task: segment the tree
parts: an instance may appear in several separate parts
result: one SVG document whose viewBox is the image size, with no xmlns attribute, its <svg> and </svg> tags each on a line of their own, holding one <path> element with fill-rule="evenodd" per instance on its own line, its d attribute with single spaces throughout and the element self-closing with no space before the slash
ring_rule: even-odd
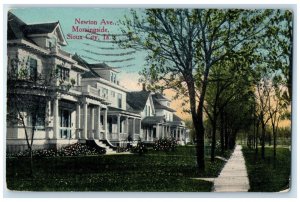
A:
<svg viewBox="0 0 300 202">
<path fill-rule="evenodd" d="M 283 85 L 287 87 L 287 92 L 284 88 L 283 91 L 282 97 L 286 99 L 290 103 L 292 99 L 292 80 L 293 58 L 293 16 L 291 10 L 278 10 L 275 15 L 270 22 L 269 28 L 267 32 L 268 34 L 267 42 L 265 44 L 268 50 L 268 57 L 266 57 L 267 62 L 269 63 L 271 68 L 275 71 L 280 71 L 282 78 Z"/>
<path fill-rule="evenodd" d="M 265 26 L 268 22 L 268 17 L 272 11 L 270 10 L 241 10 L 193 9 L 147 9 L 142 14 L 132 9 L 132 16 L 123 23 L 126 27 L 124 31 L 127 35 L 127 40 L 119 40 L 121 46 L 126 47 L 143 49 L 148 51 L 148 55 L 147 60 L 150 66 L 148 70 L 144 72 L 150 80 L 149 86 L 160 89 L 163 88 L 169 88 L 178 92 L 185 91 L 181 94 L 187 94 L 194 127 L 196 134 L 196 142 L 197 162 L 199 170 L 204 170 L 205 166 L 204 155 L 204 138 L 203 109 L 208 83 L 210 71 L 217 63 L 230 58 L 234 55 L 242 57 L 245 50 L 252 52 L 254 41 L 264 34 Z"/>
<path fill-rule="evenodd" d="M 276 158 L 276 154 L 277 136 L 278 131 L 279 121 L 285 118 L 286 111 L 289 104 L 289 100 L 284 99 L 283 93 L 284 93 L 283 87 L 280 82 L 278 83 L 277 77 L 274 77 L 271 88 L 271 92 L 269 97 L 268 100 L 268 110 L 272 129 L 273 143 L 273 157 Z"/>
<path fill-rule="evenodd" d="M 262 158 L 264 158 L 264 151 L 266 130 L 266 126 L 269 120 L 271 122 L 273 134 L 274 152 L 276 152 L 276 126 L 275 122 L 278 122 L 280 118 L 279 112 L 279 108 L 286 107 L 286 109 L 291 101 L 292 93 L 292 62 L 293 40 L 292 13 L 287 10 L 278 10 L 273 13 L 266 31 L 266 35 L 263 39 L 259 41 L 259 50 L 255 53 L 256 59 L 253 64 L 256 74 L 254 77 L 258 78 L 256 82 L 254 82 L 257 90 L 257 102 L 256 106 L 257 110 L 257 125 L 260 121 L 261 129 Z M 258 124 L 256 132 L 258 134 L 259 129 Z M 256 145 L 256 151 L 258 150 Z"/>
<path fill-rule="evenodd" d="M 204 109 L 211 123 L 212 127 L 212 137 L 211 156 L 211 160 L 214 161 L 214 156 L 216 144 L 216 140 L 217 122 L 220 115 L 220 140 L 221 150 L 223 154 L 225 147 L 224 142 L 225 138 L 224 121 L 224 110 L 227 105 L 231 104 L 231 102 L 235 103 L 239 99 L 244 99 L 244 95 L 246 97 L 251 90 L 251 83 L 253 79 L 251 77 L 252 73 L 251 64 L 252 56 L 247 54 L 243 54 L 244 60 L 233 60 L 223 61 L 212 68 L 208 86 L 207 95 L 205 101 Z"/>
<path fill-rule="evenodd" d="M 270 118 L 268 111 L 270 92 L 271 94 L 270 82 L 270 78 L 268 77 L 268 73 L 264 72 L 261 78 L 257 84 L 256 83 L 257 97 L 257 104 L 258 118 L 261 125 L 261 156 L 263 160 L 265 157 L 265 144 L 266 126 Z"/>
</svg>

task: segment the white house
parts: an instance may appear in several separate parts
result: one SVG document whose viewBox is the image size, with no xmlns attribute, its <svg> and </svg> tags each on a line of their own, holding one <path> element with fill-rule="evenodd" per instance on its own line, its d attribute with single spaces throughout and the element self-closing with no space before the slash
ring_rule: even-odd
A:
<svg viewBox="0 0 300 202">
<path fill-rule="evenodd" d="M 8 40 L 7 44 L 8 54 L 7 58 L 8 62 L 8 72 L 14 71 L 18 73 L 23 69 L 28 69 L 28 76 L 41 75 L 46 79 L 51 75 L 56 75 L 52 77 L 48 87 L 56 89 L 45 95 L 39 94 L 38 90 L 32 89 L 25 90 L 21 88 L 17 93 L 24 94 L 29 98 L 33 96 L 39 96 L 48 99 L 42 99 L 40 105 L 44 112 L 39 115 L 34 140 L 34 148 L 57 148 L 80 141 L 84 142 L 89 139 L 98 138 L 100 132 L 106 133 L 106 122 L 105 120 L 103 124 L 105 128 L 101 131 L 100 122 L 100 117 L 101 111 L 106 121 L 107 112 L 108 99 L 97 91 L 93 91 L 92 87 L 88 85 L 82 86 L 81 81 L 81 75 L 89 70 L 73 59 L 72 55 L 62 50 L 61 47 L 67 45 L 62 31 L 59 22 L 28 25 L 11 13 L 8 13 Z M 7 126 L 7 151 L 15 152 L 27 148 L 24 130 L 20 123 L 12 123 L 8 119 Z M 23 107 L 22 112 L 25 118 L 26 127 L 30 132 L 31 126 L 31 112 L 27 109 Z M 8 88 L 8 106 L 9 106 L 11 94 L 12 92 Z M 8 107 L 8 117 L 13 112 L 9 110 L 13 108 Z M 63 90 L 69 86 L 73 87 L 68 90 Z M 92 111 L 95 116 L 90 116 Z"/>
<path fill-rule="evenodd" d="M 71 55 L 60 48 L 67 45 L 59 22 L 34 24 L 27 24 L 9 12 L 8 17 L 8 38 L 7 47 L 8 75 L 13 72 L 15 76 L 8 79 L 13 84 L 19 84 L 14 90 L 7 88 L 7 136 L 6 140 L 8 152 L 18 152 L 27 148 L 24 126 L 28 132 L 32 131 L 32 120 L 36 120 L 33 149 L 48 148 L 58 148 L 78 142 L 84 143 L 93 142 L 102 147 L 108 148 L 112 146 L 124 146 L 131 142 L 138 140 L 149 142 L 165 137 L 173 137 L 182 142 L 185 138 L 185 126 L 181 119 L 174 114 L 174 110 L 170 108 L 170 101 L 160 94 L 147 91 L 131 92 L 120 85 L 117 69 L 103 63 L 95 64 L 90 64 L 77 55 Z M 37 103 L 40 109 L 38 113 L 32 113 L 27 104 L 33 101 Z M 15 108 L 13 96 L 22 96 L 24 105 Z M 47 84 L 42 88 L 34 79 L 43 79 Z M 14 118 L 24 117 L 23 124 L 13 121 Z M 23 86 L 24 82 L 30 83 L 30 88 Z"/>
<path fill-rule="evenodd" d="M 144 86 L 142 91 L 127 92 L 127 103 L 130 108 L 128 109 L 140 114 L 142 119 L 141 126 L 142 130 L 140 134 L 141 140 L 145 142 L 152 142 L 161 138 L 174 138 L 181 143 L 185 142 L 187 136 L 186 133 L 186 129 L 183 121 L 173 113 L 176 111 L 170 108 L 170 101 L 161 94 L 147 91 Z"/>
<path fill-rule="evenodd" d="M 87 67 L 90 71 L 83 74 L 82 77 L 82 82 L 81 80 L 83 86 L 90 86 L 97 91 L 101 92 L 102 96 L 109 101 L 107 121 L 107 133 L 105 136 L 101 135 L 101 140 L 105 140 L 114 145 L 120 145 L 124 143 L 126 146 L 128 141 L 138 140 L 140 132 L 141 124 L 141 115 L 127 110 L 126 98 L 128 90 L 121 86 L 120 87 L 120 82 L 118 79 L 118 72 L 116 69 L 109 66 L 103 63 L 97 64 L 90 64 L 83 60 L 83 59 L 76 55 L 77 61 L 79 61 L 83 66 Z"/>
</svg>

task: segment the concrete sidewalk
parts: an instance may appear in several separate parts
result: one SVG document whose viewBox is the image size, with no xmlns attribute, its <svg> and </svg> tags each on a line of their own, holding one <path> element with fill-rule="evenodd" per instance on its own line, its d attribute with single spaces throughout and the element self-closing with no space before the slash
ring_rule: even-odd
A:
<svg viewBox="0 0 300 202">
<path fill-rule="evenodd" d="M 236 147 L 230 158 L 226 164 L 225 165 L 219 176 L 214 180 L 214 187 L 213 191 L 216 192 L 246 192 L 248 191 L 250 187 L 249 185 L 249 181 L 246 167 L 244 158 L 241 149 L 242 149 L 241 145 L 236 145 Z"/>
</svg>

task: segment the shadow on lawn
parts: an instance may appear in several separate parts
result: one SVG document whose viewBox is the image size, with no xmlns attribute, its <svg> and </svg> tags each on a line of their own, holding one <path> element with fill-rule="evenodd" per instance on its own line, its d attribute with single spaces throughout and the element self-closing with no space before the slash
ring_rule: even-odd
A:
<svg viewBox="0 0 300 202">
<path fill-rule="evenodd" d="M 28 158 L 7 158 L 7 189 L 14 190 L 43 191 L 145 191 L 152 191 L 167 192 L 171 191 L 200 192 L 207 192 L 211 190 L 212 183 L 204 181 L 190 179 L 198 177 L 216 177 L 224 166 L 224 162 L 218 159 L 212 164 L 207 158 L 206 165 L 207 170 L 203 173 L 198 172 L 196 166 L 196 158 L 191 148 L 185 147 L 179 147 L 175 152 L 152 152 L 142 155 L 136 155 L 132 154 L 126 155 L 107 155 L 76 157 L 57 157 L 34 159 L 34 177 L 29 177 L 29 162 Z"/>
</svg>

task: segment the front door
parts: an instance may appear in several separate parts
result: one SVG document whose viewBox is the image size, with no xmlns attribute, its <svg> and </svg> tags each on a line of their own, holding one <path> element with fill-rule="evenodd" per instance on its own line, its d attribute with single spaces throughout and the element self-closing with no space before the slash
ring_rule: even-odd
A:
<svg viewBox="0 0 300 202">
<path fill-rule="evenodd" d="M 60 111 L 60 118 L 61 116 L 60 123 L 60 135 L 62 139 L 70 139 L 71 137 L 71 112 L 70 110 L 62 109 Z"/>
</svg>

